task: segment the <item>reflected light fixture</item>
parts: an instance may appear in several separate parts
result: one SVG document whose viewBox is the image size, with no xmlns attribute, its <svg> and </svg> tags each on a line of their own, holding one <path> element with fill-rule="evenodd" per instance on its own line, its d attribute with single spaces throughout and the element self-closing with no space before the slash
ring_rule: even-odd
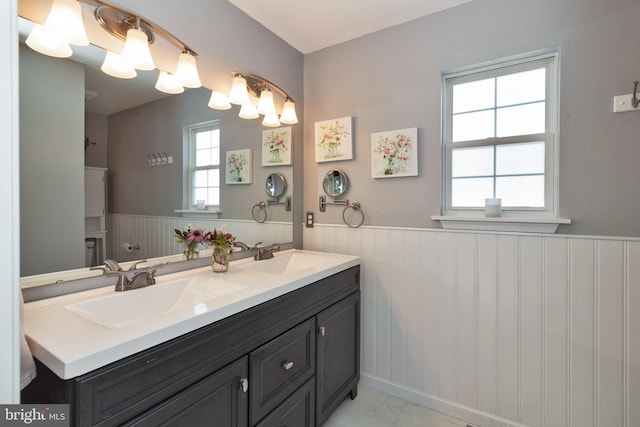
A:
<svg viewBox="0 0 640 427">
<path fill-rule="evenodd" d="M 232 86 L 228 97 L 225 99 L 224 95 L 219 92 L 212 92 L 212 101 L 215 95 L 217 102 L 209 101 L 209 107 L 216 109 L 229 109 L 225 101 L 241 106 L 239 117 L 247 119 L 251 119 L 258 118 L 261 113 L 264 117 L 262 124 L 269 127 L 277 127 L 283 124 L 294 124 L 298 123 L 294 102 L 289 95 L 280 88 L 267 80 L 259 76 L 248 74 L 242 74 L 234 71 L 232 72 L 233 78 Z M 278 93 L 284 100 L 282 112 L 279 119 L 274 102 L 273 92 Z M 252 98 L 258 99 L 258 103 L 257 107 L 250 102 Z M 217 105 L 225 106 L 223 108 L 217 106 Z"/>
<path fill-rule="evenodd" d="M 208 106 L 213 109 L 223 110 L 227 110 L 231 108 L 231 104 L 227 95 L 217 91 L 212 91 L 210 99 Z"/>
<path fill-rule="evenodd" d="M 102 63 L 101 69 L 104 73 L 114 77 L 128 79 L 136 77 L 137 73 L 132 65 L 123 59 L 121 55 L 111 51 L 107 51 L 104 62 Z"/>
<path fill-rule="evenodd" d="M 149 39 L 146 33 L 138 27 L 140 26 L 139 18 L 136 18 L 138 22 L 136 27 L 127 30 L 126 40 L 123 48 L 121 54 L 124 60 L 132 65 L 135 69 L 144 70 L 151 70 L 155 69 L 155 65 L 153 61 L 149 47 Z"/>
<path fill-rule="evenodd" d="M 164 71 L 160 71 L 158 80 L 155 86 L 156 89 L 162 92 L 170 94 L 178 94 L 184 92 L 184 88 L 179 78 L 175 75 Z"/>
<path fill-rule="evenodd" d="M 81 46 L 85 46 L 89 44 L 82 20 L 82 11 L 80 3 L 75 0 L 54 0 L 43 25 L 35 24 L 30 33 L 26 42 L 29 47 L 38 52 L 49 56 L 58 57 L 67 57 L 72 55 L 70 44 Z"/>
</svg>

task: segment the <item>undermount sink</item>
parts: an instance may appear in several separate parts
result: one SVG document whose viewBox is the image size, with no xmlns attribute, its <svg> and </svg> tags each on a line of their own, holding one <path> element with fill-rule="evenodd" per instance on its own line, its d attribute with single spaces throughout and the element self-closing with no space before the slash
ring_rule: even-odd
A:
<svg viewBox="0 0 640 427">
<path fill-rule="evenodd" d="M 294 252 L 294 253 L 280 255 L 276 254 L 273 258 L 266 260 L 262 260 L 242 265 L 241 269 L 258 272 L 281 275 L 291 274 L 310 269 L 322 264 L 326 261 L 322 255 Z"/>
<path fill-rule="evenodd" d="M 65 306 L 66 309 L 98 324 L 114 329 L 121 328 L 142 320 L 189 308 L 198 314 L 207 301 L 244 289 L 245 286 L 233 283 L 213 284 L 211 280 L 203 277 L 181 279 L 170 283 L 158 284 L 143 288 L 117 293 L 104 297 Z"/>
</svg>

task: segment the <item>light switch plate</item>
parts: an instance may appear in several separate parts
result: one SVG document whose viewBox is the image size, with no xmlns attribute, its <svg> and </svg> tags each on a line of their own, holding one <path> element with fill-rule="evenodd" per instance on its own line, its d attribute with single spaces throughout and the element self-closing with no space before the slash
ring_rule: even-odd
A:
<svg viewBox="0 0 640 427">
<path fill-rule="evenodd" d="M 627 95 L 623 95 L 615 96 L 614 99 L 613 112 L 616 113 L 621 112 L 636 111 L 640 111 L 640 104 L 635 110 L 632 106 L 632 100 L 633 94 L 629 94 Z M 635 95 L 640 99 L 640 94 Z"/>
</svg>

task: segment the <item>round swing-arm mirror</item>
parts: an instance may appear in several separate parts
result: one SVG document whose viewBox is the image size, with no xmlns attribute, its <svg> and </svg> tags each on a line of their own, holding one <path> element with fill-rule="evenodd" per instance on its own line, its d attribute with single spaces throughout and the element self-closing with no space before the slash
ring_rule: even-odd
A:
<svg viewBox="0 0 640 427">
<path fill-rule="evenodd" d="M 283 175 L 279 173 L 272 173 L 267 177 L 265 185 L 266 192 L 268 196 L 276 198 L 281 197 L 285 193 L 287 185 L 286 181 Z"/>
<path fill-rule="evenodd" d="M 349 185 L 349 181 L 347 175 L 343 171 L 339 170 L 330 170 L 325 176 L 323 183 L 323 188 L 326 194 L 333 197 L 338 197 L 344 194 L 348 189 Z"/>
</svg>

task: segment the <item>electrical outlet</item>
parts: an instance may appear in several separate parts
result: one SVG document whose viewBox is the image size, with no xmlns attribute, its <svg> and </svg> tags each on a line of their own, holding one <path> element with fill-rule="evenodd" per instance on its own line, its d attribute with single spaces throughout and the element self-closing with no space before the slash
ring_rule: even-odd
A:
<svg viewBox="0 0 640 427">
<path fill-rule="evenodd" d="M 637 108 L 633 108 L 632 101 L 633 94 L 623 95 L 615 96 L 614 99 L 613 112 L 615 113 L 631 111 L 640 111 L 640 104 Z M 640 93 L 636 96 L 640 98 Z"/>
<path fill-rule="evenodd" d="M 307 228 L 313 228 L 314 224 L 314 213 L 312 212 L 307 212 L 306 217 L 306 224 L 305 224 Z"/>
</svg>

